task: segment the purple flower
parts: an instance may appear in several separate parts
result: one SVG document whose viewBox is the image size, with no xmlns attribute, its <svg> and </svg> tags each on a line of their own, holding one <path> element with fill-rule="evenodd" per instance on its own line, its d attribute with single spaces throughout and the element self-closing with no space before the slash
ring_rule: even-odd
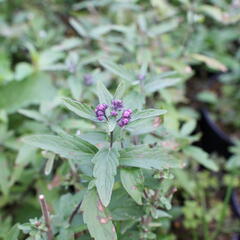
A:
<svg viewBox="0 0 240 240">
<path fill-rule="evenodd" d="M 130 118 L 132 113 L 132 111 L 133 110 L 129 109 L 127 110 L 126 110 L 123 112 L 122 117 L 126 118 Z"/>
<path fill-rule="evenodd" d="M 103 116 L 99 116 L 97 117 L 99 121 L 101 121 L 105 118 Z"/>
<path fill-rule="evenodd" d="M 124 110 L 122 114 L 122 116 L 118 122 L 118 124 L 120 127 L 124 127 L 125 126 L 130 122 L 132 111 L 131 109 L 126 109 L 128 110 Z"/>
<path fill-rule="evenodd" d="M 84 84 L 87 86 L 89 86 L 93 84 L 93 78 L 91 74 L 87 74 L 83 76 Z"/>
<path fill-rule="evenodd" d="M 145 79 L 145 75 L 143 74 L 138 74 L 137 76 L 138 80 L 142 81 L 143 80 Z"/>
<path fill-rule="evenodd" d="M 104 120 L 104 116 L 106 119 L 106 114 L 105 112 L 108 107 L 108 105 L 106 104 L 99 104 L 95 109 L 96 116 L 100 122 L 101 121 Z"/>
<path fill-rule="evenodd" d="M 123 107 L 123 101 L 119 100 L 112 100 L 112 108 L 116 111 L 121 110 Z"/>
<path fill-rule="evenodd" d="M 116 117 L 118 115 L 117 111 L 113 110 L 113 112 L 112 110 L 110 114 L 112 115 L 110 116 Z"/>
</svg>

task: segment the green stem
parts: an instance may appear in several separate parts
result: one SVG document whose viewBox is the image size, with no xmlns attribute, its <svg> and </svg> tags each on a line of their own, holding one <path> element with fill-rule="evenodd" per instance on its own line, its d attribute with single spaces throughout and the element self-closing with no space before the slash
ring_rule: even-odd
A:
<svg viewBox="0 0 240 240">
<path fill-rule="evenodd" d="M 233 187 L 233 175 L 230 180 L 230 184 L 228 185 L 226 194 L 224 200 L 223 206 L 221 210 L 220 220 L 218 221 L 217 225 L 216 230 L 213 234 L 211 239 L 213 239 L 211 240 L 217 239 L 218 236 L 221 231 L 226 214 L 226 213 L 230 199 L 232 193 Z"/>
<path fill-rule="evenodd" d="M 204 192 L 204 188 L 203 190 L 199 184 L 198 185 L 198 181 L 197 177 L 195 177 L 196 185 L 196 191 L 199 201 L 200 199 L 200 203 L 202 210 L 202 214 L 201 219 L 203 227 L 204 235 L 204 239 L 207 240 L 209 239 L 209 235 L 208 224 L 207 224 L 205 216 L 207 215 L 206 202 L 206 198 Z"/>
<path fill-rule="evenodd" d="M 112 148 L 113 144 L 113 132 L 114 131 L 110 132 L 110 148 Z"/>
</svg>

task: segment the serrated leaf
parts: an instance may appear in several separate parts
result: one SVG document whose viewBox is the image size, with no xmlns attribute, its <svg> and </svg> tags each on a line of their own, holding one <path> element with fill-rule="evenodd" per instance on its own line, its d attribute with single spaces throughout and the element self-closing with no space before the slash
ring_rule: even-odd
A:
<svg viewBox="0 0 240 240">
<path fill-rule="evenodd" d="M 126 80 L 131 82 L 135 80 L 136 80 L 136 76 L 135 76 L 134 72 L 128 70 L 123 66 L 119 64 L 115 64 L 115 63 L 109 60 L 101 60 L 99 61 L 101 65 L 111 72 Z"/>
<path fill-rule="evenodd" d="M 218 167 L 214 161 L 210 159 L 209 160 L 208 154 L 201 149 L 197 147 L 193 146 L 188 146 L 188 147 L 184 149 L 184 153 L 188 156 L 192 158 L 207 168 L 213 171 L 218 171 Z"/>
<path fill-rule="evenodd" d="M 119 188 L 115 190 L 114 190 L 110 205 L 109 206 L 113 220 L 118 221 L 125 221 L 134 219 L 138 221 L 139 218 L 144 215 L 144 211 L 142 207 L 142 206 L 136 204 L 136 203 L 123 188 Z"/>
<path fill-rule="evenodd" d="M 107 215 L 105 210 L 100 200 L 99 199 L 95 190 L 91 190 L 85 195 L 81 206 L 81 211 L 83 211 L 83 219 L 86 224 L 91 235 L 95 240 L 117 240 L 117 237 L 115 228 L 111 220 L 111 217 Z"/>
<path fill-rule="evenodd" d="M 142 192 L 140 188 L 142 187 L 143 183 L 143 176 L 140 169 L 136 169 L 132 168 L 133 169 L 122 168 L 120 172 L 121 181 L 124 187 L 128 193 L 137 203 L 141 205 L 142 203 Z"/>
<path fill-rule="evenodd" d="M 177 159 L 170 155 L 161 148 L 159 147 L 150 149 L 148 146 L 144 145 L 138 145 L 140 146 L 136 146 L 128 148 L 124 150 L 120 151 L 120 157 L 119 161 L 120 165 L 125 166 L 137 167 L 147 169 L 156 169 L 160 170 L 172 168 L 180 168 L 181 166 L 181 162 Z"/>
<path fill-rule="evenodd" d="M 63 98 L 64 105 L 70 110 L 79 116 L 83 118 L 88 119 L 93 121 L 97 121 L 94 111 L 87 105 L 71 99 L 69 98 Z"/>
<path fill-rule="evenodd" d="M 115 93 L 114 95 L 114 99 L 122 99 L 126 90 L 126 83 L 123 81 L 121 81 L 117 88 Z"/>
<path fill-rule="evenodd" d="M 140 111 L 135 111 L 133 112 L 131 122 L 133 122 L 138 120 L 143 119 L 154 117 L 156 117 L 164 114 L 167 113 L 167 110 L 161 109 L 148 109 Z"/>
<path fill-rule="evenodd" d="M 97 84 L 97 92 L 99 100 L 100 103 L 103 104 L 108 104 L 110 105 L 113 98 L 113 97 L 110 92 L 109 92 L 105 86 L 102 82 L 103 81 L 98 81 Z"/>
<path fill-rule="evenodd" d="M 31 135 L 33 136 L 28 136 L 23 138 L 24 142 L 39 148 L 56 153 L 63 157 L 74 160 L 80 160 L 84 159 L 86 160 L 90 160 L 95 153 L 97 152 L 97 148 L 94 146 L 78 137 L 71 136 L 67 137 L 56 136 L 54 135 Z"/>
<path fill-rule="evenodd" d="M 93 175 L 96 179 L 96 185 L 99 196 L 104 206 L 108 206 L 110 202 L 113 187 L 114 183 L 114 176 L 116 175 L 117 171 L 117 167 L 119 164 L 119 159 L 118 161 L 119 154 L 117 150 L 113 148 L 111 149 L 103 148 L 96 154 L 92 160 L 94 164 Z"/>
</svg>

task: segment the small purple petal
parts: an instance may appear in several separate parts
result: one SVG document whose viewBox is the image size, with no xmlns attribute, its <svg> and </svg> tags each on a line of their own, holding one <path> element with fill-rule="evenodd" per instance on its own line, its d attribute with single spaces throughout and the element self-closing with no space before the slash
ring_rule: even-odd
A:
<svg viewBox="0 0 240 240">
<path fill-rule="evenodd" d="M 105 105 L 103 104 L 99 104 L 97 107 L 98 112 L 100 109 L 100 111 L 104 111 L 105 109 Z"/>
<path fill-rule="evenodd" d="M 97 117 L 99 121 L 102 121 L 104 119 L 103 116 L 99 116 Z"/>
<path fill-rule="evenodd" d="M 120 120 L 118 123 L 119 127 L 124 127 L 124 123 Z"/>
<path fill-rule="evenodd" d="M 138 74 L 137 76 L 138 80 L 142 81 L 143 80 L 145 79 L 145 75 L 143 74 Z"/>
<path fill-rule="evenodd" d="M 127 111 L 124 111 L 122 115 L 124 118 L 127 118 L 131 116 L 131 113 Z"/>
<path fill-rule="evenodd" d="M 89 86 L 93 84 L 93 79 L 91 74 L 86 74 L 86 76 L 85 74 L 83 78 L 84 80 L 84 84 L 87 86 Z"/>
<path fill-rule="evenodd" d="M 106 114 L 102 111 L 97 111 L 96 114 L 98 116 L 104 116 Z"/>
<path fill-rule="evenodd" d="M 122 121 L 124 125 L 127 125 L 129 123 L 129 119 L 127 118 L 123 118 Z"/>
<path fill-rule="evenodd" d="M 118 114 L 116 111 L 112 111 L 111 113 L 111 117 L 112 116 L 116 117 Z"/>
</svg>

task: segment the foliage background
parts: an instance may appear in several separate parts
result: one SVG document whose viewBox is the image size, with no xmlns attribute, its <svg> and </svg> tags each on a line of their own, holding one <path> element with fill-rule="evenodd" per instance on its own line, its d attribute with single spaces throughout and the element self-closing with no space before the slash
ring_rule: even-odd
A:
<svg viewBox="0 0 240 240">
<path fill-rule="evenodd" d="M 159 217 L 155 225 L 131 228 L 134 224 L 128 219 L 125 229 L 129 229 L 133 239 L 140 239 L 136 232 L 148 232 L 142 239 L 231 239 L 232 234 L 239 231 L 239 219 L 235 217 L 229 206 L 229 194 L 233 188 L 239 188 L 239 119 L 239 35 L 240 5 L 239 1 L 215 0 L 204 1 L 178 0 L 169 1 L 161 0 L 134 0 L 68 1 L 56 0 L 46 1 L 0 0 L 0 198 L 0 239 L 34 239 L 22 233 L 17 237 L 18 229 L 15 224 L 23 224 L 36 217 L 41 218 L 40 206 L 37 198 L 39 194 L 44 194 L 51 211 L 58 220 L 56 228 L 60 228 L 66 223 L 81 195 L 77 190 L 82 188 L 80 179 L 89 180 L 83 173 L 75 175 L 67 161 L 49 152 L 40 150 L 25 143 L 22 139 L 27 135 L 38 134 L 60 133 L 61 129 L 70 134 L 78 134 L 95 145 L 106 144 L 106 136 L 95 124 L 78 117 L 66 109 L 62 103 L 62 97 L 69 97 L 94 106 L 98 105 L 97 93 L 97 81 L 102 81 L 113 94 L 120 80 L 127 81 L 127 88 L 124 100 L 128 107 L 139 109 L 144 107 L 165 108 L 168 112 L 164 118 L 146 121 L 129 129 L 129 139 L 137 136 L 138 142 L 146 144 L 158 144 L 185 165 L 184 169 L 173 170 L 174 178 L 171 184 L 179 189 L 173 196 L 172 218 Z M 236 143 L 232 150 L 233 154 L 231 158 L 227 159 L 214 153 L 209 155 L 202 149 L 194 145 L 202 137 L 196 125 L 200 115 L 198 109 L 208 108 L 212 117 L 218 124 Z M 84 224 L 76 220 L 73 232 L 84 232 L 80 239 L 90 239 Z M 144 84 L 135 83 L 139 74 L 145 74 L 148 81 Z M 70 239 L 67 232 L 59 233 L 58 239 Z M 127 220 L 116 211 L 116 219 Z M 142 216 L 146 213 L 137 208 L 136 214 Z M 119 239 L 125 239 L 126 235 L 122 234 Z M 32 220 L 31 226 L 37 223 Z M 87 80 L 90 75 L 91 81 Z"/>
</svg>

